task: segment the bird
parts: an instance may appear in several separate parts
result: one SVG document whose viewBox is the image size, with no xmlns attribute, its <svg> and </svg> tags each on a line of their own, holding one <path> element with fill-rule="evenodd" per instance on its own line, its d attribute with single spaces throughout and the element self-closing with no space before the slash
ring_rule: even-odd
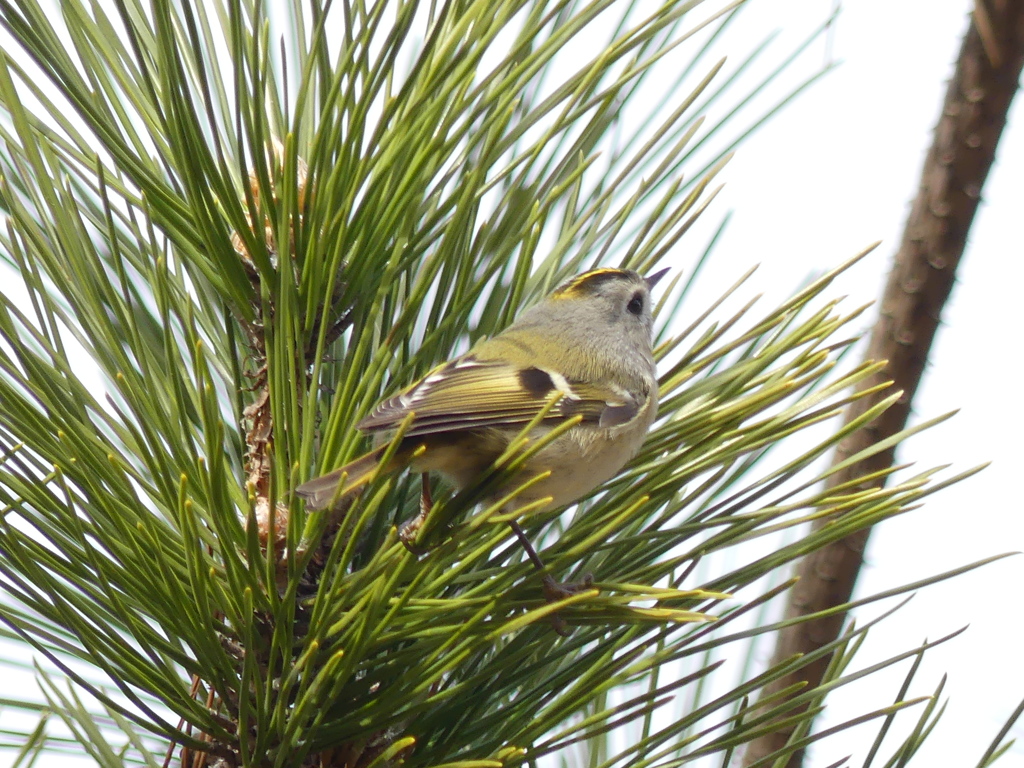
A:
<svg viewBox="0 0 1024 768">
<path fill-rule="evenodd" d="M 378 475 L 404 470 L 439 474 L 460 491 L 492 475 L 495 462 L 530 424 L 528 441 L 535 441 L 561 425 L 563 432 L 549 441 L 486 494 L 485 503 L 496 503 L 529 481 L 534 481 L 508 502 L 508 513 L 530 505 L 531 510 L 561 507 L 577 501 L 614 476 L 638 452 L 658 412 L 658 388 L 653 346 L 652 290 L 668 269 L 644 277 L 632 269 L 601 267 L 573 276 L 540 302 L 523 311 L 511 325 L 493 337 L 481 340 L 464 354 L 446 362 L 376 406 L 355 428 L 374 437 L 377 447 L 362 456 L 294 489 L 310 511 L 326 509 L 355 494 Z M 553 600 L 571 591 L 548 575 L 517 521 L 509 523 L 542 576 L 546 595 Z M 401 428 L 401 440 L 382 466 L 392 439 Z"/>
</svg>

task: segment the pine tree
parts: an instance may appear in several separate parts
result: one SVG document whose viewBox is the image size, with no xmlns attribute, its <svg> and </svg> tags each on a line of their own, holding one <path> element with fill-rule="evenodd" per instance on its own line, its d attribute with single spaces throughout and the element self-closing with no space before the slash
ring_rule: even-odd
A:
<svg viewBox="0 0 1024 768">
<path fill-rule="evenodd" d="M 613 2 L 303 4 L 116 2 L 109 8 L 67 0 L 58 19 L 32 0 L 0 3 L 0 23 L 12 42 L 0 56 L 0 206 L 7 215 L 0 255 L 28 296 L 4 289 L 0 303 L 0 547 L 5 635 L 34 652 L 46 705 L 26 694 L 4 702 L 42 718 L 14 736 L 25 764 L 45 753 L 87 752 L 99 765 L 356 766 L 514 766 L 559 758 L 568 764 L 664 766 L 707 758 L 717 764 L 789 713 L 797 727 L 782 757 L 816 739 L 805 728 L 828 692 L 865 673 L 845 672 L 870 622 L 820 649 L 834 656 L 821 685 L 772 705 L 749 703 L 761 688 L 814 658 L 789 659 L 763 673 L 724 666 L 727 655 L 749 656 L 750 640 L 781 626 L 758 619 L 762 606 L 790 586 L 780 574 L 798 557 L 903 511 L 957 478 L 926 471 L 882 489 L 855 490 L 856 482 L 823 490 L 814 460 L 897 399 L 890 393 L 854 423 L 821 431 L 852 401 L 877 391 L 853 389 L 881 364 L 840 365 L 861 308 L 843 309 L 828 289 L 842 264 L 769 311 L 724 308 L 749 291 L 745 276 L 720 300 L 697 299 L 691 289 L 700 260 L 665 288 L 659 308 L 660 417 L 640 455 L 617 477 L 572 510 L 526 515 L 521 520 L 551 571 L 566 579 L 592 573 L 594 588 L 549 605 L 499 512 L 440 489 L 414 553 L 399 540 L 398 527 L 419 509 L 418 477 L 386 476 L 334 513 L 307 513 L 292 491 L 302 481 L 355 456 L 367 446 L 354 425 L 376 401 L 491 333 L 568 276 L 594 265 L 665 266 L 714 196 L 713 183 L 748 124 L 701 121 L 714 102 L 746 103 L 732 83 L 757 57 L 732 68 L 705 61 L 709 42 L 724 35 L 737 8 L 670 2 L 651 13 Z M 913 705 L 920 728 L 896 753 L 909 756 L 936 716 L 935 701 L 886 698 L 860 719 L 880 724 Z M 666 106 L 645 111 L 634 104 L 641 87 L 655 87 Z M 924 654 L 935 642 L 907 649 L 877 668 Z M 555 611 L 571 632 L 560 639 L 549 622 Z M 809 435 L 786 459 L 775 446 Z M 54 715 L 71 731 L 70 739 L 50 732 Z M 832 523 L 806 534 L 804 524 L 824 517 Z M 692 325 L 669 326 L 684 310 Z"/>
</svg>

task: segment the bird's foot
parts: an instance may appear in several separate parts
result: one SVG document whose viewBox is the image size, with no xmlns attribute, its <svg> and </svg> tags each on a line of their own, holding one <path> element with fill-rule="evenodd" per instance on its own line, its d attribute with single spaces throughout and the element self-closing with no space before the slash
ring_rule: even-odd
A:
<svg viewBox="0 0 1024 768">
<path fill-rule="evenodd" d="M 592 574 L 587 573 L 579 581 L 573 582 L 559 582 L 548 575 L 542 576 L 542 586 L 545 598 L 549 602 L 553 602 L 567 598 L 586 590 L 593 589 L 594 580 Z"/>
<path fill-rule="evenodd" d="M 417 544 L 417 538 L 420 530 L 425 522 L 426 516 L 422 514 L 408 520 L 400 526 L 398 533 L 399 539 L 408 551 L 418 557 L 429 552 L 428 548 L 421 546 Z"/>
<path fill-rule="evenodd" d="M 545 574 L 542 578 L 542 587 L 545 598 L 548 603 L 556 602 L 593 588 L 593 578 L 591 574 L 585 574 L 578 582 L 558 582 L 550 576 Z M 549 620 L 556 633 L 564 637 L 569 637 L 571 631 L 565 621 L 556 614 L 551 614 Z"/>
</svg>

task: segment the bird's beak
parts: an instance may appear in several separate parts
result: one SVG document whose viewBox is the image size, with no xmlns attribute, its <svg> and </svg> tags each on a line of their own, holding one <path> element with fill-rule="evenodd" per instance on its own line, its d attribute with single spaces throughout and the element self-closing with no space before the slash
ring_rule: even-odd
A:
<svg viewBox="0 0 1024 768">
<path fill-rule="evenodd" d="M 649 290 L 652 290 L 656 285 L 670 270 L 670 268 L 665 268 L 645 278 L 645 281 Z"/>
</svg>

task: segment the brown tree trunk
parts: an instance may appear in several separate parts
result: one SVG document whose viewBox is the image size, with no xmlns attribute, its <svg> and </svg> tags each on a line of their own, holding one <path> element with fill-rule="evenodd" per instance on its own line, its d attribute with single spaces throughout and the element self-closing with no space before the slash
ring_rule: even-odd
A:
<svg viewBox="0 0 1024 768">
<path fill-rule="evenodd" d="M 884 371 L 862 385 L 867 388 L 889 379 L 904 393 L 897 404 L 837 446 L 835 464 L 904 429 L 944 306 L 954 282 L 955 274 L 1018 82 L 1024 62 L 1024 0 L 977 0 L 922 172 L 919 191 L 913 205 L 882 298 L 866 358 L 889 361 Z M 791 593 L 786 618 L 799 617 L 849 602 L 870 530 L 866 530 L 807 556 L 797 567 L 799 579 Z M 845 614 L 793 626 L 779 633 L 772 663 L 776 665 L 798 653 L 809 653 L 837 638 L 845 619 Z M 889 449 L 830 477 L 830 487 L 892 466 L 895 452 Z M 819 684 L 830 659 L 824 658 L 778 681 L 764 692 L 764 696 L 799 682 L 807 682 L 806 691 Z M 743 764 L 748 765 L 785 746 L 793 730 L 782 728 L 748 745 Z M 860 416 L 887 393 L 857 401 L 846 416 L 848 421 Z M 787 768 L 802 766 L 803 752 L 794 753 Z"/>
</svg>

